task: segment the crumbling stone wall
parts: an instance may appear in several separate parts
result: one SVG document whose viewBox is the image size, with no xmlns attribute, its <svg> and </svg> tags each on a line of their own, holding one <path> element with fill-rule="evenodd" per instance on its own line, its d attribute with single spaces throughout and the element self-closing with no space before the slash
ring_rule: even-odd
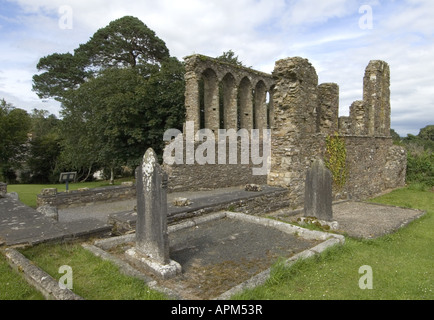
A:
<svg viewBox="0 0 434 320">
<path fill-rule="evenodd" d="M 65 192 L 58 192 L 56 188 L 49 188 L 41 190 L 41 193 L 37 195 L 37 207 L 47 206 L 59 208 L 68 208 L 77 207 L 94 203 L 103 202 L 111 202 L 132 199 L 136 198 L 136 188 L 132 183 L 128 184 L 124 184 L 126 185 L 95 188 L 91 189 L 86 188 Z"/>
<path fill-rule="evenodd" d="M 304 197 L 304 183 L 306 171 L 314 159 L 323 157 L 325 146 L 324 135 L 317 132 L 317 118 L 319 105 L 318 86 L 318 77 L 315 70 L 308 60 L 299 57 L 277 60 L 273 74 L 276 82 L 273 98 L 274 110 L 274 124 L 272 128 L 271 169 L 268 179 L 268 185 L 285 187 L 289 189 L 290 198 L 296 201 Z"/>
<path fill-rule="evenodd" d="M 371 61 L 366 69 L 364 79 L 364 94 L 363 101 L 355 101 L 350 108 L 350 116 L 338 117 L 339 90 L 337 84 L 317 84 L 317 77 L 314 67 L 305 59 L 297 57 L 277 61 L 273 74 L 276 81 L 273 100 L 275 112 L 272 134 L 272 161 L 271 172 L 268 177 L 268 184 L 287 187 L 294 202 L 300 204 L 304 201 L 303 193 L 305 173 L 313 161 L 324 157 L 324 143 L 326 136 L 338 132 L 345 141 L 347 153 L 347 166 L 348 176 L 344 189 L 335 191 L 335 197 L 365 198 L 379 193 L 387 189 L 403 186 L 405 182 L 406 154 L 402 147 L 394 146 L 390 135 L 390 68 L 384 61 Z"/>
<path fill-rule="evenodd" d="M 364 199 L 378 194 L 388 189 L 399 187 L 405 185 L 406 162 L 406 153 L 403 147 L 393 145 L 392 139 L 389 137 L 348 136 L 344 136 L 347 150 L 347 165 L 348 173 L 347 182 L 345 188 L 342 192 L 342 197 L 349 196 L 356 199 Z"/>
<path fill-rule="evenodd" d="M 306 172 L 315 159 L 325 159 L 326 137 L 337 133 L 345 140 L 347 155 L 346 163 L 348 174 L 344 188 L 334 192 L 335 198 L 352 198 L 361 199 L 375 195 L 387 189 L 403 186 L 405 182 L 406 152 L 402 147 L 394 146 L 390 134 L 390 68 L 386 62 L 377 60 L 370 61 L 365 71 L 363 82 L 363 100 L 355 101 L 350 107 L 349 116 L 339 116 L 339 86 L 334 83 L 319 84 L 316 70 L 307 59 L 296 57 L 278 60 L 272 75 L 232 65 L 201 55 L 185 57 L 186 67 L 186 121 L 195 121 L 195 130 L 204 127 L 215 131 L 220 128 L 271 129 L 271 170 L 267 176 L 252 176 L 251 165 L 164 165 L 169 174 L 169 191 L 208 189 L 254 183 L 263 183 L 288 188 L 288 200 L 295 206 L 303 204 Z M 268 105 L 266 100 L 267 92 L 270 96 Z"/>
</svg>

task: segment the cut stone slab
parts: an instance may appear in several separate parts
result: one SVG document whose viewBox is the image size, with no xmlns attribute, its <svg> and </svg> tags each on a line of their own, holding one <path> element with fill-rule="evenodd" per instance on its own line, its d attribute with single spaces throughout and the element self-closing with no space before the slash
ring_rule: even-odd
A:
<svg viewBox="0 0 434 320">
<path fill-rule="evenodd" d="M 13 245 L 30 244 L 32 245 L 40 243 L 54 241 L 100 235 L 106 235 L 110 234 L 112 230 L 112 226 L 95 219 L 86 219 L 78 221 L 65 223 L 58 223 L 53 219 L 45 216 L 36 210 L 25 205 L 18 200 L 13 198 L 6 197 L 0 199 L 0 237 L 5 244 L 9 246 Z"/>
</svg>

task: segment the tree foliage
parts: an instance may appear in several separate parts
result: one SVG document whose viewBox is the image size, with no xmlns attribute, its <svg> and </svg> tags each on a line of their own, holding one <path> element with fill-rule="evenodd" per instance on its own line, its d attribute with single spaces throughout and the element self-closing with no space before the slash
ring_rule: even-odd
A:
<svg viewBox="0 0 434 320">
<path fill-rule="evenodd" d="M 162 152 L 163 134 L 166 128 L 181 128 L 184 115 L 184 72 L 182 63 L 175 58 L 171 58 L 164 42 L 156 34 L 137 18 L 127 16 L 111 22 L 108 26 L 100 29 L 84 44 L 75 49 L 73 54 L 55 54 L 42 58 L 38 65 L 38 70 L 46 72 L 34 76 L 34 89 L 41 98 L 52 97 L 62 102 L 62 112 L 63 120 L 61 126 L 62 135 L 60 160 L 63 166 L 79 171 L 91 173 L 93 169 L 108 168 L 113 172 L 114 168 L 127 165 L 133 167 L 138 164 L 147 148 L 152 147 L 158 152 Z"/>
<path fill-rule="evenodd" d="M 412 183 L 420 183 L 429 187 L 434 187 L 434 125 L 428 125 L 420 130 L 419 134 L 417 135 L 408 134 L 402 141 L 406 148 L 408 153 L 407 158 L 407 182 Z"/>
<path fill-rule="evenodd" d="M 12 182 L 16 179 L 15 170 L 21 168 L 28 147 L 27 145 L 28 135 L 31 125 L 31 121 L 28 113 L 24 110 L 14 107 L 3 99 L 0 102 L 0 177 L 8 182 Z"/>
<path fill-rule="evenodd" d="M 235 51 L 234 53 L 232 50 L 228 50 L 230 51 L 225 52 L 221 55 L 216 58 L 217 59 L 224 62 L 236 65 L 242 67 L 247 67 L 247 66 L 243 64 L 243 62 L 239 60 L 238 56 L 235 55 Z"/>
<path fill-rule="evenodd" d="M 155 32 L 150 29 L 141 21 L 134 17 L 126 16 L 109 23 L 109 25 L 97 31 L 86 44 L 80 45 L 75 53 L 86 58 L 88 62 L 88 67 L 99 71 L 103 69 L 117 67 L 121 68 L 128 67 L 134 67 L 142 65 L 159 63 L 169 57 L 169 51 L 164 42 L 156 36 Z"/>
</svg>

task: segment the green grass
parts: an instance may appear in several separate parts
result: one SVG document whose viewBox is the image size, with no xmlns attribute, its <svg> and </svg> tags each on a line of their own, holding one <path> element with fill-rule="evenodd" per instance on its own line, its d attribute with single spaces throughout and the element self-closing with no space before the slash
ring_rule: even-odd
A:
<svg viewBox="0 0 434 320">
<path fill-rule="evenodd" d="M 59 273 L 59 267 L 66 265 L 72 267 L 73 292 L 88 300 L 160 300 L 165 299 L 165 295 L 150 289 L 143 281 L 120 273 L 119 268 L 110 262 L 102 260 L 86 250 L 79 244 L 44 244 L 20 251 L 36 264 L 58 281 L 64 274 Z"/>
<path fill-rule="evenodd" d="M 426 210 L 427 214 L 394 234 L 388 235 L 375 240 L 358 240 L 347 238 L 344 245 L 331 248 L 319 256 L 298 262 L 290 268 L 286 267 L 282 263 L 278 263 L 273 267 L 270 279 L 263 285 L 234 296 L 233 299 L 305 299 L 366 300 L 370 299 L 379 300 L 384 299 L 399 300 L 403 299 L 420 300 L 434 300 L 434 249 L 434 192 L 416 190 L 409 188 L 404 188 L 372 200 L 372 202 L 401 206 Z M 360 290 L 359 285 L 359 279 L 364 275 L 359 273 L 359 268 L 365 265 L 371 266 L 373 271 L 373 289 Z"/>
<path fill-rule="evenodd" d="M 43 300 L 44 298 L 42 294 L 27 283 L 25 279 L 11 268 L 2 254 L 0 254 L 0 300 Z"/>
<path fill-rule="evenodd" d="M 40 194 L 41 190 L 45 188 L 57 188 L 58 192 L 65 192 L 66 188 L 66 184 L 18 184 L 14 185 L 8 185 L 8 192 L 14 192 L 18 193 L 20 201 L 26 205 L 31 207 L 36 208 L 37 195 Z M 109 181 L 95 181 L 97 182 L 73 183 L 69 183 L 68 189 L 72 191 L 81 188 L 93 188 L 109 186 Z M 120 179 L 115 181 L 114 185 L 120 185 L 124 181 L 131 181 L 131 179 Z"/>
<path fill-rule="evenodd" d="M 266 299 L 285 300 L 296 299 L 377 300 L 381 299 L 396 300 L 406 299 L 417 300 L 434 300 L 434 294 L 434 233 L 434 193 L 418 187 L 400 189 L 370 201 L 373 202 L 420 209 L 427 211 L 426 215 L 394 233 L 374 240 L 358 240 L 347 237 L 344 245 L 333 247 L 318 256 L 298 262 L 289 268 L 278 262 L 273 268 L 270 279 L 263 285 L 234 296 L 233 299 Z M 149 289 L 142 281 L 120 274 L 118 268 L 109 262 L 102 260 L 76 244 L 40 245 L 21 251 L 29 258 L 58 280 L 63 275 L 58 273 L 59 266 L 70 265 L 73 271 L 73 291 L 86 299 L 94 300 L 101 299 L 113 300 L 132 299 L 165 299 L 164 295 Z M 42 296 L 25 283 L 21 276 L 12 271 L 2 256 L 0 256 L 0 299 L 42 299 Z M 371 266 L 373 271 L 373 290 L 363 290 L 359 289 L 359 280 L 362 276 L 359 272 L 359 268 L 365 265 Z"/>
</svg>

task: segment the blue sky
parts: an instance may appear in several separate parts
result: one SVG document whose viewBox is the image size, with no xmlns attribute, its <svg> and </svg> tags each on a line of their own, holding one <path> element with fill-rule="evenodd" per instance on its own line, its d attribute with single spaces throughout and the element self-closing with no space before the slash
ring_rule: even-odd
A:
<svg viewBox="0 0 434 320">
<path fill-rule="evenodd" d="M 71 52 L 109 22 L 126 15 L 136 16 L 164 40 L 172 55 L 180 59 L 195 52 L 215 57 L 229 50 L 233 50 L 245 64 L 262 71 L 271 73 L 276 60 L 287 57 L 298 56 L 309 59 L 318 73 L 320 82 L 336 82 L 340 88 L 340 115 L 348 115 L 351 102 L 362 99 L 363 73 L 370 60 L 381 59 L 389 63 L 391 70 L 391 88 L 392 126 L 400 135 L 417 134 L 421 128 L 434 123 L 434 17 L 434 1 L 424 0 L 386 1 L 374 0 L 332 0 L 328 1 L 302 0 L 128 0 L 0 0 L 0 97 L 16 106 L 30 111 L 35 108 L 47 110 L 58 115 L 60 105 L 54 100 L 40 100 L 32 90 L 32 76 L 37 72 L 36 65 L 41 57 L 57 52 L 62 53 Z M 363 28 L 367 12 L 360 9 L 367 5 L 372 11 L 372 28 Z M 59 10 L 66 7 L 67 11 Z"/>
</svg>

